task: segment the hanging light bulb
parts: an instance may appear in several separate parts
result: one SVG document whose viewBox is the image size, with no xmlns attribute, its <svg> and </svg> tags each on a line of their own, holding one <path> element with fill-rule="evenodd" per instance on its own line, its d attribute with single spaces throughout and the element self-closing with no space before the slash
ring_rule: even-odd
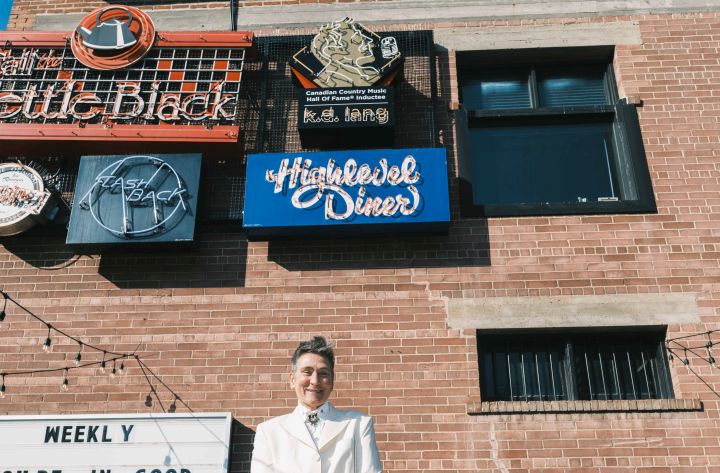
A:
<svg viewBox="0 0 720 473">
<path fill-rule="evenodd" d="M 66 368 L 64 371 L 64 376 L 61 388 L 63 391 L 67 391 L 69 388 L 68 370 Z"/>
<path fill-rule="evenodd" d="M 6 389 L 5 382 L 5 374 L 3 374 L 2 377 L 2 382 L 0 386 L 0 398 L 4 398 L 5 396 Z"/>
<path fill-rule="evenodd" d="M 115 364 L 116 364 L 116 360 L 114 358 L 113 361 L 113 365 L 111 370 L 110 375 L 111 378 L 115 378 L 117 372 Z"/>
<path fill-rule="evenodd" d="M 42 346 L 44 352 L 49 353 L 52 349 L 52 345 L 51 334 L 52 326 L 49 324 L 47 324 L 48 332 L 47 336 Z"/>
<path fill-rule="evenodd" d="M 149 392 L 145 400 L 145 406 L 150 407 L 152 407 L 153 403 L 151 394 Z"/>
<path fill-rule="evenodd" d="M 120 375 L 124 375 L 125 373 L 125 366 L 124 361 L 125 360 L 121 361 L 120 366 L 118 370 L 118 372 Z"/>
<path fill-rule="evenodd" d="M 175 413 L 177 408 L 176 404 L 177 398 L 178 400 L 177 396 L 175 396 L 172 403 L 169 407 L 168 412 L 171 413 Z"/>
<path fill-rule="evenodd" d="M 106 365 L 105 356 L 106 358 L 106 353 L 107 352 L 103 351 L 103 358 L 99 365 L 100 372 L 103 373 L 105 372 Z"/>
<path fill-rule="evenodd" d="M 77 367 L 80 365 L 82 357 L 81 353 L 83 350 L 84 346 L 82 342 L 79 342 L 79 350 L 75 357 L 74 362 L 75 366 Z"/>
</svg>

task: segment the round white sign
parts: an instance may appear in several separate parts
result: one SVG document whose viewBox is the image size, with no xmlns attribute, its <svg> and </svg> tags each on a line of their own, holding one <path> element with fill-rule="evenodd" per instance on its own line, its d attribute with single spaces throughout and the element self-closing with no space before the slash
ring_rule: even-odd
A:
<svg viewBox="0 0 720 473">
<path fill-rule="evenodd" d="M 6 236 L 18 234 L 30 228 L 36 223 L 49 199 L 50 194 L 45 189 L 42 177 L 33 169 L 18 163 L 5 163 L 0 165 L 0 236 Z"/>
</svg>

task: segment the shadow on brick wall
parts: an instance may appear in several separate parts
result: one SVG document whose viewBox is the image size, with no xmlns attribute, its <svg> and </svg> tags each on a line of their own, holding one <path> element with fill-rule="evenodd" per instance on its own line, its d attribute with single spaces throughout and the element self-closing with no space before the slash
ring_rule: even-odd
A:
<svg viewBox="0 0 720 473">
<path fill-rule="evenodd" d="M 235 419 L 233 419 L 232 426 L 231 451 L 230 459 L 231 463 L 229 469 L 230 473 L 249 473 L 255 432 Z"/>
<path fill-rule="evenodd" d="M 22 260 L 30 266 L 40 269 L 49 271 L 62 269 L 72 265 L 81 257 L 74 250 L 65 245 L 65 232 L 42 233 L 42 229 L 34 229 L 28 232 L 15 236 L 2 238 L 2 245 L 6 250 Z"/>
<path fill-rule="evenodd" d="M 191 288 L 244 287 L 247 261 L 247 242 L 243 234 L 201 234 L 198 247 L 193 249 L 173 250 L 167 247 L 160 250 L 149 249 L 141 252 L 121 252 L 116 248 L 114 252 L 102 254 L 98 273 L 117 286 L 124 289 L 151 288 Z"/>
<path fill-rule="evenodd" d="M 347 269 L 384 269 L 486 266 L 491 265 L 487 224 L 485 220 L 474 220 L 472 225 L 453 226 L 448 236 L 421 236 L 410 234 L 400 234 L 392 236 L 373 236 L 326 240 L 279 240 L 270 242 L 268 248 L 268 259 L 280 265 L 289 271 Z"/>
</svg>

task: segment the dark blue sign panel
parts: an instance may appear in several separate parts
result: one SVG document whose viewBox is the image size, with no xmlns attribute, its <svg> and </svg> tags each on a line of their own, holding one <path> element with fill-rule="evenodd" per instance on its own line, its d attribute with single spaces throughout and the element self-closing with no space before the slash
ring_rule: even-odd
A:
<svg viewBox="0 0 720 473">
<path fill-rule="evenodd" d="M 357 150 L 353 151 L 250 154 L 247 160 L 247 176 L 243 225 L 249 237 L 356 234 L 361 228 L 363 232 L 434 231 L 446 230 L 449 223 L 449 204 L 446 156 L 444 148 L 417 148 L 410 149 Z"/>
<path fill-rule="evenodd" d="M 142 243 L 192 242 L 194 238 L 195 220 L 201 161 L 201 154 L 176 154 L 172 155 L 141 155 L 85 156 L 81 158 L 67 238 L 67 244 L 88 245 Z"/>
</svg>

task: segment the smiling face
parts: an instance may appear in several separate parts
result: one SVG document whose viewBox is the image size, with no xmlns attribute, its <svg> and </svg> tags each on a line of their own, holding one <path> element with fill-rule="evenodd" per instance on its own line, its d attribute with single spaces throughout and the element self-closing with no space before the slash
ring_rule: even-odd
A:
<svg viewBox="0 0 720 473">
<path fill-rule="evenodd" d="M 300 403 L 310 410 L 314 410 L 326 402 L 332 392 L 333 386 L 333 373 L 330 365 L 324 356 L 313 353 L 305 353 L 297 359 L 296 368 L 294 372 L 290 373 L 290 383 L 296 394 Z"/>
</svg>

